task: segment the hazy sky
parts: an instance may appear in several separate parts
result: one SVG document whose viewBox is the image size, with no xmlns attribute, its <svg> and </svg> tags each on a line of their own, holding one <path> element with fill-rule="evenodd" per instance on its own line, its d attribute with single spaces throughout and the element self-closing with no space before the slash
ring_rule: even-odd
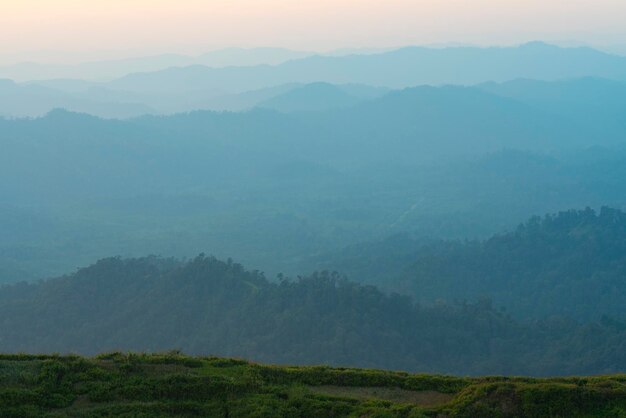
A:
<svg viewBox="0 0 626 418">
<path fill-rule="evenodd" d="M 41 51 L 64 51 L 86 58 L 98 56 L 166 52 L 194 53 L 226 46 L 279 46 L 310 50 L 324 50 L 347 47 L 372 47 L 455 42 L 482 44 L 512 44 L 534 39 L 567 41 L 574 40 L 597 45 L 626 44 L 626 0 L 313 0 L 0 0 L 0 54 L 4 57 L 42 57 Z"/>
</svg>

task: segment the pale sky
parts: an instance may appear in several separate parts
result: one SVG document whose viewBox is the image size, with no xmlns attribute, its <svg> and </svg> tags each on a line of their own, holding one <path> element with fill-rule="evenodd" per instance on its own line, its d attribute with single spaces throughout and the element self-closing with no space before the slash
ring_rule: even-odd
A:
<svg viewBox="0 0 626 418">
<path fill-rule="evenodd" d="M 228 46 L 280 46 L 295 49 L 320 51 L 349 47 L 381 47 L 452 42 L 488 45 L 503 45 L 535 40 L 558 41 L 578 41 L 593 45 L 626 44 L 626 0 L 208 0 L 0 0 L 0 55 L 34 59 L 44 56 L 43 51 L 57 51 L 90 59 L 99 55 L 149 54 L 166 52 L 197 53 Z"/>
</svg>

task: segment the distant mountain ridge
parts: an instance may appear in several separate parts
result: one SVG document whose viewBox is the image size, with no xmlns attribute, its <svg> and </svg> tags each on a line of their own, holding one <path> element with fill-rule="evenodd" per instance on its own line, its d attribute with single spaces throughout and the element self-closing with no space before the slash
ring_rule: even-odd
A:
<svg viewBox="0 0 626 418">
<path fill-rule="evenodd" d="M 10 80 L 0 80 L 0 116 L 13 117 L 33 117 L 42 116 L 56 108 L 61 108 L 71 111 L 87 113 L 106 118 L 127 118 L 156 113 L 154 109 L 149 106 L 139 102 L 125 101 L 123 97 L 107 99 L 95 99 L 36 84 L 17 84 Z"/>
<path fill-rule="evenodd" d="M 516 100 L 527 104 L 541 111 L 551 114 L 565 116 L 571 120 L 583 122 L 593 120 L 598 135 L 606 135 L 617 130 L 626 129 L 626 80 L 612 80 L 594 77 L 583 77 L 583 78 L 559 80 L 550 82 L 537 80 L 520 79 L 502 83 L 487 83 L 475 86 L 490 93 Z"/>
<path fill-rule="evenodd" d="M 588 48 L 561 48 L 538 42 L 534 42 L 515 47 L 491 48 L 460 47 L 439 49 L 420 47 L 408 47 L 378 54 L 331 57 L 319 55 L 290 61 L 274 66 L 265 66 L 230 68 L 211 68 L 199 66 L 166 69 L 159 72 L 131 74 L 109 83 L 110 87 L 123 90 L 148 91 L 161 89 L 182 90 L 223 88 L 235 91 L 240 91 L 287 83 L 299 83 L 324 82 L 336 84 L 354 83 L 393 88 L 401 88 L 424 84 L 432 85 L 445 84 L 475 84 L 490 81 L 500 82 L 520 78 L 551 80 L 591 76 L 626 80 L 626 57 L 612 55 Z"/>
<path fill-rule="evenodd" d="M 205 109 L 239 111 L 251 108 L 299 86 L 314 84 L 343 86 L 342 91 L 358 98 L 365 91 L 347 90 L 345 86 L 362 86 L 378 97 L 381 91 L 427 85 L 471 85 L 485 83 L 501 83 L 521 79 L 540 81 L 572 80 L 586 77 L 603 78 L 613 82 L 626 81 L 626 57 L 612 55 L 588 48 L 563 48 L 536 42 L 515 47 L 456 47 L 444 48 L 410 47 L 380 52 L 345 55 L 314 55 L 274 49 L 228 50 L 212 52 L 213 62 L 240 64 L 225 66 L 205 66 L 200 58 L 195 61 L 186 61 L 178 56 L 154 57 L 145 63 L 130 61 L 130 67 L 137 69 L 112 80 L 99 82 L 70 78 L 42 80 L 19 84 L 20 89 L 34 85 L 56 89 L 56 106 L 103 116 L 110 115 L 91 104 L 141 104 L 157 113 L 167 114 Z M 24 102 L 21 112 L 1 112 L 3 95 L 0 95 L 0 114 L 38 116 L 45 103 L 29 102 L 25 92 L 22 97 L 3 98 L 9 105 L 13 99 Z M 344 95 L 330 100 L 328 96 L 322 109 L 332 108 L 331 101 L 350 105 L 350 98 Z M 60 96 L 68 94 L 86 104 L 69 106 Z M 137 116 L 137 110 L 120 108 L 117 113 L 125 117 Z M 511 86 L 496 88 L 503 97 L 512 92 Z M 307 99 L 311 105 L 314 99 L 310 97 L 296 101 L 301 104 Z M 484 85 L 484 89 L 495 93 L 492 87 Z M 309 109 L 320 109 L 319 103 Z M 173 65 L 166 65 L 170 57 Z"/>
<path fill-rule="evenodd" d="M 358 86 L 354 85 L 340 86 L 320 82 L 308 84 L 291 90 L 256 104 L 256 107 L 265 108 L 287 113 L 296 112 L 306 112 L 327 111 L 331 110 L 351 107 L 367 99 L 371 99 L 379 97 L 385 94 L 386 90 L 379 88 L 378 89 L 367 86 Z"/>
<path fill-rule="evenodd" d="M 0 67 L 0 78 L 8 78 L 18 81 L 27 81 L 51 79 L 63 79 L 72 78 L 95 81 L 106 81 L 126 75 L 130 73 L 146 71 L 156 71 L 171 67 L 186 66 L 198 64 L 210 67 L 245 66 L 250 66 L 262 64 L 278 64 L 293 59 L 301 58 L 314 54 L 310 52 L 297 51 L 281 48 L 224 48 L 195 56 L 178 54 L 168 54 L 112 60 L 105 60 L 68 65 L 56 64 L 45 64 L 33 62 L 24 62 Z"/>
</svg>

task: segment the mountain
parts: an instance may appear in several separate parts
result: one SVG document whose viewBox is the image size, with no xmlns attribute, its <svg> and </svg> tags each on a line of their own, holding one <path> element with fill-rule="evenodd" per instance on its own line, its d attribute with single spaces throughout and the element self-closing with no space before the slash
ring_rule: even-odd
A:
<svg viewBox="0 0 626 418">
<path fill-rule="evenodd" d="M 110 88 L 141 92 L 160 91 L 183 91 L 225 89 L 234 92 L 257 89 L 278 84 L 325 82 L 335 84 L 347 84 L 352 83 L 386 87 L 396 89 L 419 85 L 461 84 L 468 85 L 491 81 L 500 82 L 522 78 L 542 80 L 552 80 L 590 76 L 621 80 L 626 80 L 626 57 L 608 54 L 588 48 L 563 48 L 535 42 L 515 47 L 498 47 L 484 48 L 468 47 L 440 48 L 408 47 L 378 54 L 335 56 L 313 56 L 286 62 L 282 64 L 244 67 L 211 68 L 200 65 L 166 69 L 161 71 L 131 74 L 108 83 Z"/>
<path fill-rule="evenodd" d="M 201 255 L 187 262 L 152 257 L 137 259 L 106 259 L 70 275 L 30 285 L 24 283 L 0 288 L 0 349 L 4 352 L 55 352 L 96 353 L 116 349 L 124 350 L 155 351 L 176 347 L 191 353 L 233 356 L 284 364 L 327 364 L 470 374 L 497 374 L 564 375 L 575 373 L 608 373 L 622 370 L 625 360 L 622 348 L 626 340 L 626 326 L 617 320 L 583 325 L 562 319 L 524 323 L 515 321 L 493 309 L 487 300 L 472 304 L 425 306 L 414 305 L 409 298 L 383 294 L 374 287 L 357 285 L 332 274 L 322 273 L 292 281 L 281 278 L 279 282 L 268 282 L 261 273 L 247 271 L 239 264 L 221 261 Z M 568 349 L 568 356 L 559 354 Z"/>
<path fill-rule="evenodd" d="M 249 110 L 255 107 L 260 103 L 267 101 L 302 87 L 301 84 L 294 83 L 292 84 L 286 84 L 238 93 L 217 95 L 213 97 L 198 100 L 193 105 L 196 110 L 200 109 L 222 111 L 231 111 L 236 112 Z"/>
<path fill-rule="evenodd" d="M 156 112 L 151 108 L 141 103 L 126 102 L 120 101 L 94 100 L 51 88 L 34 84 L 30 85 L 17 84 L 10 80 L 0 80 L 0 116 L 11 117 L 33 117 L 42 116 L 56 108 L 79 111 L 107 118 L 127 118 L 148 114 Z"/>
<path fill-rule="evenodd" d="M 452 46 L 441 48 L 411 46 L 398 49 L 374 51 L 349 51 L 315 55 L 311 53 L 277 48 L 228 48 L 194 56 L 172 54 L 65 65 L 22 63 L 0 68 L 0 77 L 23 81 L 70 78 L 97 81 L 112 81 L 110 87 L 126 90 L 157 91 L 164 88 L 192 90 L 194 85 L 204 90 L 225 89 L 233 93 L 257 89 L 278 84 L 324 82 L 336 84 L 354 83 L 399 88 L 423 84 L 474 84 L 491 81 L 499 82 L 521 78 L 551 80 L 591 76 L 622 80 L 626 78 L 626 58 L 585 47 L 565 48 L 538 42 L 533 42 L 515 47 L 494 47 L 484 48 L 464 46 Z"/>
<path fill-rule="evenodd" d="M 157 71 L 172 67 L 195 65 L 204 65 L 209 67 L 252 66 L 264 64 L 275 65 L 294 59 L 302 58 L 313 54 L 306 52 L 295 51 L 279 48 L 226 48 L 209 52 L 196 56 L 190 56 L 178 54 L 168 54 L 112 60 L 87 62 L 70 65 L 23 62 L 0 67 L 0 78 L 7 78 L 21 82 L 52 79 L 76 79 L 96 81 L 107 81 L 124 76 L 131 73 Z"/>
<path fill-rule="evenodd" d="M 102 83 L 68 79 L 51 80 L 23 83 L 16 83 L 10 80 L 3 80 L 4 90 L 4 103 L 0 101 L 0 105 L 5 108 L 4 116 L 41 116 L 54 109 L 59 108 L 105 117 L 116 116 L 120 118 L 134 117 L 149 114 L 169 114 L 200 110 L 231 111 L 246 111 L 258 106 L 272 109 L 271 100 L 287 94 L 285 106 L 292 99 L 295 111 L 301 105 L 305 109 L 309 106 L 313 110 L 325 110 L 339 107 L 333 101 L 338 100 L 340 107 L 379 97 L 387 93 L 389 89 L 354 84 L 335 86 L 321 83 L 315 88 L 315 83 L 310 86 L 296 83 L 278 85 L 239 93 L 229 93 L 222 90 L 207 90 L 158 93 L 152 92 L 143 93 L 113 89 Z M 297 89 L 304 89 L 299 93 L 293 93 L 296 97 L 290 99 L 288 93 Z M 341 97 L 332 97 L 332 89 L 336 89 L 336 95 Z M 285 112 L 289 109 L 277 103 Z M 319 90 L 326 86 L 326 92 Z M 324 98 L 325 93 L 331 95 Z M 110 110 L 106 111 L 107 104 Z"/>
<path fill-rule="evenodd" d="M 591 126 L 581 126 L 544 114 L 516 101 L 489 94 L 475 88 L 455 87 L 421 87 L 390 93 L 378 99 L 369 100 L 350 108 L 290 115 L 259 109 L 242 113 L 196 112 L 163 117 L 149 116 L 124 121 L 103 119 L 58 110 L 40 119 L 0 120 L 3 144 L 1 189 L 8 190 L 15 186 L 8 179 L 22 176 L 21 190 L 37 187 L 29 196 L 75 196 L 85 192 L 90 196 L 154 192 L 169 185 L 191 189 L 203 183 L 206 175 L 228 178 L 231 184 L 264 167 L 296 161 L 307 161 L 336 168 L 365 167 L 390 161 L 412 165 L 463 156 L 476 156 L 505 149 L 527 149 L 542 152 L 566 150 L 616 141 L 616 138 L 595 138 Z"/>
<path fill-rule="evenodd" d="M 120 75 L 122 67 L 127 69 L 121 77 L 113 76 L 108 79 L 88 79 L 60 71 L 53 79 L 30 81 L 19 86 L 41 86 L 56 89 L 83 101 L 143 104 L 159 113 L 174 113 L 205 109 L 238 111 L 248 109 L 275 96 L 289 93 L 287 86 L 323 85 L 336 84 L 346 95 L 370 99 L 379 97 L 389 89 L 401 89 L 423 85 L 470 85 L 490 82 L 482 87 L 483 91 L 535 105 L 542 100 L 528 100 L 516 93 L 525 91 L 523 87 L 515 88 L 511 85 L 494 88 L 499 83 L 520 79 L 534 79 L 536 84 L 529 91 L 542 90 L 540 82 L 587 77 L 600 78 L 616 83 L 626 81 L 626 57 L 612 55 L 587 48 L 562 48 L 536 42 L 515 47 L 490 48 L 460 47 L 437 48 L 409 47 L 376 53 L 341 55 L 313 55 L 278 49 L 231 49 L 216 51 L 204 56 L 192 57 L 169 55 L 101 63 L 88 63 L 75 69 L 77 73 L 86 74 L 96 70 Z M 349 97 L 328 97 L 319 103 L 312 110 L 329 108 L 319 105 L 329 100 L 337 100 L 341 107 L 353 104 Z M 23 81 L 30 70 L 27 66 L 16 70 L 21 76 L 6 72 L 4 76 Z M 67 105 L 71 109 L 91 114 L 93 106 Z M 576 101 L 574 93 L 578 87 L 563 85 L 569 91 L 563 99 Z M 292 99 L 297 102 L 314 100 L 315 93 L 310 90 L 308 98 Z M 546 87 L 554 92 L 544 92 L 555 99 L 554 89 L 560 88 L 557 84 Z M 35 106 L 38 111 L 21 112 L 29 115 L 40 114 L 42 106 Z M 611 96 L 620 101 L 618 88 Z M 610 115 L 605 115 L 604 121 L 611 123 Z M 554 103 L 548 110 L 559 110 Z M 596 109 L 594 117 L 603 115 Z M 584 115 L 584 108 L 577 113 Z"/>
<path fill-rule="evenodd" d="M 299 84 L 287 84 L 238 93 L 228 93 L 221 90 L 172 93 L 163 94 L 141 93 L 110 89 L 105 84 L 78 80 L 59 79 L 18 84 L 8 80 L 3 81 L 7 85 L 11 85 L 13 89 L 12 93 L 5 93 L 5 116 L 43 116 L 48 112 L 58 108 L 105 117 L 110 115 L 94 109 L 93 103 L 138 103 L 136 112 L 118 112 L 120 118 L 136 117 L 148 114 L 171 114 L 199 110 L 232 111 L 237 112 L 250 110 L 258 104 L 303 86 Z M 350 86 L 357 96 L 371 98 L 381 90 L 362 86 Z M 46 100 L 36 100 L 30 92 L 34 90 L 45 91 L 50 98 Z M 22 105 L 11 106 L 17 103 Z M 146 103 L 150 105 L 140 105 Z"/>
<path fill-rule="evenodd" d="M 145 71 L 156 71 L 175 66 L 181 66 L 190 65 L 194 63 L 193 58 L 178 54 L 164 54 L 153 56 L 112 60 L 87 62 L 75 64 L 61 64 L 30 62 L 21 62 L 0 67 L 0 76 L 20 82 L 25 82 L 39 80 L 62 79 L 74 79 L 96 81 L 106 81 L 124 76 L 130 73 Z"/>
<path fill-rule="evenodd" d="M 260 65 L 278 65 L 291 60 L 300 59 L 313 55 L 315 53 L 304 51 L 296 51 L 283 48 L 269 47 L 243 48 L 231 47 L 205 53 L 196 57 L 195 63 L 211 67 L 242 67 Z"/>
<path fill-rule="evenodd" d="M 537 318 L 558 315 L 584 320 L 599 319 L 604 315 L 625 318 L 626 314 L 622 301 L 626 295 L 626 286 L 622 278 L 626 275 L 626 212 L 604 207 L 598 212 L 591 209 L 561 212 L 541 218 L 535 217 L 511 232 L 476 241 L 423 241 L 401 236 L 376 243 L 357 245 L 318 263 L 317 267 L 346 272 L 349 277 L 411 295 L 426 304 L 435 300 L 472 300 L 482 297 L 491 298 L 497 306 L 503 306 L 515 316 Z"/>
<path fill-rule="evenodd" d="M 623 110 L 626 106 L 626 82 L 592 77 L 584 77 L 585 78 L 572 79 L 550 82 L 534 80 L 515 80 L 503 83 L 488 83 L 478 86 L 485 91 L 522 102 L 542 111 L 557 115 L 564 116 L 571 120 L 586 121 L 593 121 L 598 135 L 612 135 L 617 131 L 626 128 L 626 119 Z"/>
<path fill-rule="evenodd" d="M 439 87 L 422 86 L 391 92 L 378 99 L 366 101 L 359 105 L 319 115 L 303 115 L 302 118 L 325 134 L 323 138 L 333 142 L 335 151 L 352 157 L 354 161 L 364 162 L 373 157 L 401 162 L 427 160 L 433 161 L 446 156 L 479 154 L 509 148 L 547 152 L 562 149 L 591 145 L 591 127 L 539 111 L 518 101 L 494 95 L 473 87 L 447 86 Z M 594 138 L 604 144 L 622 142 L 618 136 Z"/>
<path fill-rule="evenodd" d="M 359 98 L 351 95 L 345 91 L 340 87 L 325 83 L 313 83 L 289 91 L 261 102 L 257 104 L 257 107 L 265 108 L 287 113 L 292 112 L 298 112 L 330 110 L 340 108 L 344 108 L 353 106 L 360 102 Z"/>
<path fill-rule="evenodd" d="M 16 229 L 12 240 L 0 240 L 0 257 L 11 269 L 2 269 L 1 282 L 19 280 L 19 271 L 26 277 L 50 277 L 111 254 L 138 256 L 149 253 L 179 256 L 207 251 L 221 257 L 234 256 L 253 267 L 274 273 L 298 273 L 302 257 L 340 249 L 359 242 L 375 240 L 403 231 L 441 238 L 486 237 L 506 229 L 533 214 L 554 212 L 566 208 L 607 205 L 619 208 L 625 204 L 623 129 L 615 129 L 611 135 L 599 135 L 594 120 L 572 120 L 564 115 L 553 115 L 522 102 L 473 87 L 422 87 L 390 92 L 379 98 L 366 98 L 352 107 L 309 112 L 282 113 L 260 108 L 240 113 L 202 111 L 168 116 L 147 116 L 126 120 L 109 120 L 58 110 L 37 119 L 0 119 L 0 194 L 18 211 L 35 212 L 51 221 L 33 232 L 26 224 Z M 282 86 L 260 95 L 293 90 L 297 86 Z"/>
</svg>

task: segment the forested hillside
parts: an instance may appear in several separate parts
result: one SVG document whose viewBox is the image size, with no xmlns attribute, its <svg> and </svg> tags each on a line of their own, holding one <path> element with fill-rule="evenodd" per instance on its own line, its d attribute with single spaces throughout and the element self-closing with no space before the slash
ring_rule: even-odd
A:
<svg viewBox="0 0 626 418">
<path fill-rule="evenodd" d="M 38 119 L 0 119 L 0 215 L 0 229 L 13 232 L 0 236 L 0 283 L 56 276 L 114 253 L 129 256 L 161 254 L 181 257 L 206 251 L 223 258 L 230 256 L 266 272 L 299 274 L 299 263 L 306 257 L 403 232 L 438 238 L 482 238 L 506 230 L 528 216 L 572 208 L 606 205 L 624 207 L 626 154 L 620 144 L 625 128 L 616 122 L 598 131 L 602 119 L 619 111 L 620 99 L 603 93 L 604 82 L 572 82 L 564 87 L 547 83 L 531 90 L 541 98 L 553 90 L 577 91 L 588 84 L 601 105 L 582 119 L 579 112 L 553 115 L 551 111 L 521 97 L 506 97 L 502 91 L 486 91 L 485 87 L 416 87 L 383 95 L 365 86 L 325 86 L 319 98 L 319 84 L 289 91 L 297 96 L 286 99 L 286 113 L 260 109 L 239 113 L 198 112 L 162 117 L 147 116 L 131 120 L 107 120 L 58 110 Z M 326 88 L 361 97 L 370 96 L 352 107 L 300 112 L 312 105 L 327 105 Z M 564 108 L 575 102 L 571 94 L 553 107 Z"/>
<path fill-rule="evenodd" d="M 541 318 L 552 315 L 557 315 L 584 320 L 599 319 L 603 316 L 626 318 L 624 303 L 626 295 L 626 214 L 620 210 L 603 207 L 598 212 L 591 209 L 566 211 L 543 217 L 534 217 L 511 232 L 480 241 L 425 241 L 405 235 L 374 243 L 353 246 L 341 252 L 311 261 L 319 268 L 337 269 L 350 277 L 391 290 L 410 295 L 425 303 L 437 300 L 474 300 L 478 298 L 491 298 L 496 306 L 505 308 L 515 316 Z"/>
<path fill-rule="evenodd" d="M 269 282 L 260 273 L 247 271 L 237 264 L 200 256 L 187 262 L 155 258 L 131 259 L 105 259 L 72 275 L 36 284 L 17 284 L 0 289 L 0 352 L 70 352 L 92 354 L 114 349 L 155 351 L 178 348 L 190 353 L 235 356 L 273 363 L 316 364 L 388 368 L 424 372 L 473 374 L 556 375 L 618 372 L 625 363 L 626 324 L 609 320 L 581 325 L 564 319 L 524 322 L 515 321 L 484 301 L 473 304 L 439 304 L 429 307 L 416 305 L 407 297 L 383 294 L 375 288 L 348 282 L 334 275 L 323 273 L 291 281 L 283 278 L 276 283 Z"/>
</svg>

